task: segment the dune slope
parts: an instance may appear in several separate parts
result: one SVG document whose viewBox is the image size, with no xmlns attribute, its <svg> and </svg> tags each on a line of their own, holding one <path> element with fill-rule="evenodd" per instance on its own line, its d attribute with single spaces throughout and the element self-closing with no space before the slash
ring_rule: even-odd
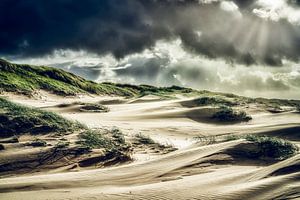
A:
<svg viewBox="0 0 300 200">
<path fill-rule="evenodd" d="M 2 178 L 0 184 L 0 199 L 7 199 L 153 199 L 295 199 L 300 198 L 300 153 L 285 160 L 267 160 L 251 159 L 229 153 L 239 151 L 249 143 L 244 139 L 217 142 L 213 144 L 207 142 L 197 142 L 196 136 L 214 137 L 215 139 L 235 135 L 239 136 L 251 133 L 257 135 L 275 135 L 282 138 L 290 139 L 295 145 L 299 145 L 299 137 L 294 136 L 299 134 L 300 120 L 300 115 L 290 108 L 283 112 L 277 113 L 268 112 L 265 105 L 255 103 L 244 106 L 237 104 L 236 108 L 242 109 L 252 116 L 252 120 L 247 122 L 231 122 L 227 123 L 216 121 L 210 118 L 216 110 L 214 105 L 199 105 L 186 102 L 196 102 L 191 98 L 164 100 L 151 96 L 134 101 L 109 97 L 90 97 L 78 99 L 87 102 L 105 102 L 110 112 L 80 112 L 77 104 L 71 103 L 79 100 L 74 98 L 67 99 L 53 98 L 49 96 L 48 100 L 20 98 L 14 100 L 18 102 L 56 112 L 69 119 L 77 120 L 87 125 L 91 128 L 98 128 L 118 126 L 129 140 L 137 133 L 145 134 L 160 143 L 169 143 L 180 149 L 167 154 L 158 154 L 141 159 L 138 155 L 148 155 L 149 152 L 135 152 L 137 158 L 132 163 L 113 167 L 72 172 L 46 173 L 12 177 Z"/>
</svg>

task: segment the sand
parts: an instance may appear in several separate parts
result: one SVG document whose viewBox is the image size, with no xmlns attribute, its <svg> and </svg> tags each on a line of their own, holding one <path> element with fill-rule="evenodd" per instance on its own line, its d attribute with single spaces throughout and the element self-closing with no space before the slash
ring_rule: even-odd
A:
<svg viewBox="0 0 300 200">
<path fill-rule="evenodd" d="M 207 117 L 210 113 L 209 107 L 191 107 L 183 106 L 183 102 L 191 101 L 191 97 L 172 100 L 163 100 L 158 97 L 150 96 L 135 100 L 121 99 L 116 97 L 96 96 L 85 96 L 74 98 L 62 98 L 44 93 L 42 98 L 32 99 L 8 95 L 11 100 L 23 104 L 57 112 L 69 119 L 77 120 L 92 128 L 109 128 L 115 126 L 121 129 L 128 138 L 138 133 L 148 135 L 157 142 L 174 145 L 179 150 L 166 154 L 148 155 L 136 154 L 134 162 L 118 166 L 74 172 L 43 173 L 35 174 L 18 175 L 0 179 L 0 199 L 29 199 L 33 200 L 56 199 L 134 199 L 149 200 L 159 199 L 163 200 L 172 199 L 293 199 L 300 199 L 300 153 L 286 160 L 275 163 L 268 163 L 252 162 L 246 159 L 234 158 L 226 153 L 228 149 L 237 147 L 247 142 L 243 139 L 208 145 L 197 143 L 194 137 L 200 135 L 207 136 L 229 134 L 270 134 L 279 135 L 283 133 L 288 133 L 296 144 L 299 144 L 299 137 L 294 137 L 300 134 L 300 115 L 292 112 L 274 113 L 265 112 L 254 106 L 249 108 L 253 121 L 231 124 L 219 124 L 207 121 Z M 105 102 L 110 109 L 109 113 L 89 113 L 79 112 L 75 104 L 67 107 L 58 107 L 61 103 L 70 104 L 77 101 L 86 102 Z"/>
</svg>

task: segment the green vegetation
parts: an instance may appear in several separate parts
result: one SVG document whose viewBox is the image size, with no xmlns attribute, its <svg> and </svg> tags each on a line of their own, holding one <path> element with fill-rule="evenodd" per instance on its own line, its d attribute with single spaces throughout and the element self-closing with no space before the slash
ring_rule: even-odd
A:
<svg viewBox="0 0 300 200">
<path fill-rule="evenodd" d="M 207 136 L 199 136 L 195 137 L 196 140 L 206 145 L 213 144 L 241 139 L 245 139 L 247 141 L 251 143 L 247 144 L 244 144 L 234 151 L 233 152 L 238 155 L 245 156 L 252 159 L 266 159 L 283 160 L 288 158 L 294 155 L 299 151 L 298 147 L 287 140 L 282 139 L 275 137 L 264 136 L 256 135 L 247 135 L 242 136 L 230 134 L 231 135 Z"/>
<path fill-rule="evenodd" d="M 300 105 L 296 107 L 296 111 L 300 113 Z"/>
<path fill-rule="evenodd" d="M 300 100 L 295 100 L 279 99 L 275 99 L 257 98 L 253 98 L 255 99 L 248 98 L 247 101 L 247 103 L 253 103 L 260 104 L 268 108 L 280 109 L 281 105 L 282 106 L 299 107 L 300 105 Z"/>
<path fill-rule="evenodd" d="M 104 134 L 100 132 L 95 130 L 88 130 L 86 131 L 81 133 L 79 137 L 80 137 L 80 141 L 79 139 L 78 144 L 80 144 L 83 146 L 87 147 L 91 149 L 96 148 L 105 148 L 110 147 L 111 143 L 111 141 L 103 135 Z"/>
<path fill-rule="evenodd" d="M 280 113 L 285 111 L 281 108 L 281 107 L 277 105 L 273 105 L 273 106 L 266 107 L 268 108 L 266 110 L 272 113 Z"/>
<path fill-rule="evenodd" d="M 96 103 L 85 103 L 82 107 L 81 105 L 80 111 L 85 112 L 109 112 L 109 108 L 100 104 Z"/>
<path fill-rule="evenodd" d="M 120 144 L 126 144 L 125 138 L 123 134 L 120 129 L 119 129 L 115 127 L 111 130 L 110 131 L 111 136 L 112 134 L 112 138 L 114 138 L 114 141 Z"/>
<path fill-rule="evenodd" d="M 60 141 L 56 144 L 55 144 L 54 148 L 58 149 L 62 149 L 67 148 L 70 144 L 70 142 L 66 141 Z"/>
<path fill-rule="evenodd" d="M 274 137 L 263 136 L 249 135 L 245 137 L 246 140 L 254 143 L 258 147 L 255 149 L 249 150 L 246 155 L 256 158 L 271 158 L 275 159 L 282 160 L 286 159 L 292 156 L 298 152 L 298 147 L 290 142 L 286 140 Z"/>
<path fill-rule="evenodd" d="M 113 130 L 87 130 L 83 132 L 79 135 L 79 140 L 77 143 L 81 145 L 90 149 L 104 149 L 108 151 L 119 151 L 130 148 L 128 144 L 127 144 L 123 135 L 119 129 L 114 128 Z"/>
<path fill-rule="evenodd" d="M 18 104 L 13 103 L 3 98 L 0 98 L 0 137 L 8 137 L 22 134 L 26 133 L 35 134 L 44 134 L 52 132 L 61 133 L 65 134 L 69 132 L 84 128 L 84 126 L 78 123 L 72 122 L 63 118 L 59 115 L 51 112 L 44 111 L 39 109 L 22 106 Z"/>
<path fill-rule="evenodd" d="M 76 131 L 81 132 L 79 135 L 79 139 L 78 143 L 91 149 L 96 148 L 103 148 L 110 151 L 128 149 L 129 145 L 125 142 L 125 138 L 119 129 L 115 128 L 109 131 L 91 130 L 81 124 L 67 120 L 60 116 L 54 113 L 45 111 L 39 109 L 22 106 L 11 102 L 3 98 L 0 98 L 0 137 L 11 137 L 18 136 L 22 134 L 47 134 L 51 133 L 66 134 Z M 31 146 L 46 146 L 47 142 L 36 138 L 35 140 L 27 144 Z M 70 143 L 67 141 L 59 141 L 55 146 L 55 148 L 64 148 L 68 147 Z"/>
<path fill-rule="evenodd" d="M 20 65 L 10 63 L 4 60 L 0 59 L 0 88 L 5 91 L 22 93 L 28 95 L 32 94 L 34 90 L 41 89 L 49 91 L 59 95 L 75 95 L 79 93 L 106 94 L 111 94 L 125 96 L 133 96 L 134 94 L 129 90 L 109 84 L 98 84 L 94 82 L 86 80 L 80 77 L 73 74 L 60 69 L 53 68 L 44 66 Z"/>
<path fill-rule="evenodd" d="M 136 134 L 134 138 L 135 139 L 133 144 L 138 145 L 146 145 L 152 149 L 155 149 L 156 151 L 160 151 L 164 153 L 168 153 L 177 150 L 177 148 L 173 146 L 175 145 L 169 144 L 162 144 L 155 141 L 153 139 L 146 135 L 144 135 L 141 133 L 137 134 Z"/>
<path fill-rule="evenodd" d="M 223 105 L 230 106 L 237 105 L 237 103 L 233 101 L 228 99 L 229 98 L 225 98 L 220 96 L 203 96 L 205 97 L 201 97 L 195 100 L 196 104 L 199 105 Z"/>
<path fill-rule="evenodd" d="M 262 105 L 267 108 L 277 108 L 281 106 L 289 106 L 300 107 L 300 100 L 294 100 L 269 99 L 261 98 L 249 98 L 236 95 L 216 92 L 210 92 L 205 90 L 199 91 L 187 88 L 177 86 L 165 87 L 156 87 L 148 85 L 141 85 L 119 84 L 107 82 L 101 83 L 97 83 L 83 79 L 83 78 L 60 69 L 43 66 L 35 66 L 23 64 L 14 64 L 0 58 L 0 91 L 15 92 L 27 95 L 32 95 L 36 90 L 41 89 L 60 95 L 75 95 L 81 93 L 102 94 L 115 95 L 127 97 L 139 97 L 147 95 L 156 95 L 165 98 L 173 98 L 177 94 L 188 96 L 197 96 L 201 97 L 195 102 L 201 105 L 224 105 L 228 106 L 241 105 L 245 105 L 253 103 Z"/>
<path fill-rule="evenodd" d="M 135 137 L 139 143 L 144 144 L 155 144 L 155 141 L 148 136 L 146 135 L 144 135 L 140 133 L 138 134 L 136 134 Z"/>
<path fill-rule="evenodd" d="M 28 143 L 27 146 L 39 147 L 43 147 L 47 145 L 47 142 L 44 140 L 38 139 L 40 138 L 35 138 L 33 141 Z"/>
<path fill-rule="evenodd" d="M 177 86 L 165 87 L 156 87 L 148 85 L 139 85 L 121 84 L 117 84 L 109 83 L 107 84 L 118 86 L 116 87 L 125 88 L 130 91 L 134 93 L 135 93 L 136 96 L 140 97 L 148 95 L 155 95 L 167 98 L 171 98 L 173 97 L 172 95 L 176 94 L 189 95 L 198 93 L 198 91 L 193 90 L 190 88 L 186 88 Z M 105 84 L 107 83 L 102 83 Z"/>
<path fill-rule="evenodd" d="M 224 141 L 231 141 L 236 140 L 242 138 L 240 136 L 232 134 L 228 135 L 226 135 L 224 139 Z"/>
<path fill-rule="evenodd" d="M 36 66 L 10 63 L 6 60 L 0 59 L 0 88 L 4 91 L 21 93 L 27 95 L 31 95 L 36 89 L 42 89 L 60 95 L 75 95 L 79 93 L 107 94 L 131 97 L 136 96 L 143 96 L 149 94 L 154 94 L 163 96 L 178 93 L 184 94 L 193 92 L 192 89 L 175 86 L 158 88 L 153 86 L 143 85 L 138 86 L 126 84 L 116 84 L 107 82 L 105 83 L 97 83 L 83 79 L 83 78 L 60 69 L 43 66 Z"/>
<path fill-rule="evenodd" d="M 81 147 L 89 149 L 100 149 L 104 150 L 105 155 L 106 159 L 112 159 L 112 158 L 116 161 L 127 161 L 131 159 L 131 152 L 132 150 L 131 145 L 126 142 L 124 136 L 120 130 L 115 128 L 111 130 L 87 130 L 83 132 L 79 135 L 79 141 L 76 143 L 82 146 Z"/>
<path fill-rule="evenodd" d="M 220 106 L 218 110 L 212 117 L 212 118 L 217 120 L 219 121 L 226 122 L 243 121 L 248 121 L 252 119 L 252 117 L 247 115 L 246 112 L 242 111 L 235 111 L 230 107 L 224 106 Z"/>
<path fill-rule="evenodd" d="M 195 137 L 194 138 L 194 139 L 201 143 L 206 145 L 213 144 L 217 143 L 217 136 L 204 136 L 200 135 Z"/>
</svg>

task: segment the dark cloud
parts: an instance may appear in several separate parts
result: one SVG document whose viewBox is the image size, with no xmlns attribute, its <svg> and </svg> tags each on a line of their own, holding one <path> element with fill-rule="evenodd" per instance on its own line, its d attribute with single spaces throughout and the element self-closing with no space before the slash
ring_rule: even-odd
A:
<svg viewBox="0 0 300 200">
<path fill-rule="evenodd" d="M 94 65 L 86 66 L 88 65 L 81 66 L 72 61 L 68 62 L 53 64 L 48 65 L 50 66 L 62 69 L 69 72 L 73 73 L 86 79 L 92 80 L 94 81 L 98 79 L 101 74 L 101 70 L 102 66 L 100 65 Z"/>
<path fill-rule="evenodd" d="M 297 5 L 300 6 L 300 0 L 288 0 L 288 4 L 289 3 L 293 5 Z"/>
<path fill-rule="evenodd" d="M 161 68 L 168 65 L 169 61 L 170 62 L 168 57 L 162 58 L 158 57 L 154 57 L 147 59 L 146 59 L 142 57 L 138 57 L 136 58 L 132 58 L 127 61 L 128 66 L 126 67 L 122 67 L 122 65 L 117 66 L 115 71 L 118 75 L 127 76 L 131 76 L 136 77 L 142 80 L 143 79 L 147 79 L 152 80 L 159 75 L 160 71 L 161 73 Z"/>
<path fill-rule="evenodd" d="M 252 0 L 233 0 L 241 9 L 234 11 L 222 10 L 218 1 L 211 3 L 204 3 L 200 0 L 87 0 L 83 1 L 77 0 L 53 0 L 49 1 L 33 0 L 1 0 L 0 5 L 0 55 L 31 57 L 46 55 L 57 49 L 83 50 L 101 55 L 111 53 L 117 58 L 153 47 L 156 42 L 161 39 L 169 40 L 180 37 L 184 47 L 194 53 L 203 55 L 209 58 L 223 58 L 230 62 L 236 62 L 249 65 L 253 64 L 282 65 L 282 59 L 299 60 L 300 50 L 300 32 L 299 27 L 284 20 L 277 22 L 266 21 L 252 14 L 251 10 L 254 5 Z M 296 5 L 300 1 L 289 1 Z M 262 32 L 264 29 L 268 34 L 264 36 Z M 257 39 L 263 37 L 264 41 Z"/>
</svg>

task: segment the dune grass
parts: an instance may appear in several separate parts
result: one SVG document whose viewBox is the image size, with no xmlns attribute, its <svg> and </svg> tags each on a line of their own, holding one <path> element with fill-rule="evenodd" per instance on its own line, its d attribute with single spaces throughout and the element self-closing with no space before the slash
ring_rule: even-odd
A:
<svg viewBox="0 0 300 200">
<path fill-rule="evenodd" d="M 135 144 L 140 144 L 145 145 L 158 150 L 162 151 L 164 153 L 168 153 L 173 151 L 178 150 L 173 144 L 164 143 L 166 144 L 160 143 L 155 141 L 150 137 L 141 133 L 137 133 L 134 138 L 135 140 Z"/>
<path fill-rule="evenodd" d="M 120 130 L 116 128 L 111 129 L 113 130 L 87 130 L 79 134 L 79 141 L 76 143 L 81 145 L 90 149 L 105 149 L 109 151 L 113 151 L 118 150 L 118 151 L 129 148 L 130 144 L 126 143 L 124 136 Z"/>
<path fill-rule="evenodd" d="M 296 154 L 299 150 L 297 146 L 286 140 L 275 137 L 263 136 L 252 135 L 248 135 L 244 138 L 248 141 L 252 142 L 257 145 L 258 149 L 249 150 L 248 155 L 249 155 L 256 158 L 272 158 L 280 160 L 283 160 L 288 158 Z"/>
<path fill-rule="evenodd" d="M 260 159 L 264 160 L 266 159 L 279 160 L 283 160 L 288 158 L 296 154 L 299 150 L 299 148 L 288 140 L 282 139 L 277 137 L 273 137 L 261 135 L 251 135 L 253 134 L 245 135 L 240 135 L 228 134 L 230 135 L 208 136 L 196 136 L 194 139 L 201 143 L 205 145 L 215 144 L 218 143 L 231 141 L 241 139 L 248 141 L 250 145 L 244 144 L 236 151 L 238 155 L 247 157 L 253 159 Z"/>
<path fill-rule="evenodd" d="M 141 97 L 147 95 L 155 95 L 164 98 L 175 98 L 178 96 L 198 96 L 196 103 L 200 105 L 219 105 L 232 106 L 239 105 L 258 104 L 272 111 L 281 106 L 285 106 L 300 107 L 300 100 L 287 100 L 277 99 L 255 98 L 249 98 L 227 93 L 216 92 L 212 92 L 204 90 L 200 91 L 188 88 L 178 86 L 164 87 L 156 87 L 148 85 L 136 85 L 112 83 L 110 82 L 96 83 L 60 69 L 44 66 L 38 66 L 22 64 L 14 64 L 0 58 L 0 91 L 13 92 L 29 95 L 33 95 L 38 90 L 44 90 L 59 95 L 66 96 L 70 96 L 84 93 L 102 95 L 115 95 L 125 97 Z"/>
<path fill-rule="evenodd" d="M 155 141 L 153 139 L 146 135 L 144 135 L 140 133 L 138 134 L 136 134 L 135 137 L 139 143 L 144 144 L 155 144 Z"/>
<path fill-rule="evenodd" d="M 5 91 L 22 93 L 28 95 L 32 94 L 35 90 L 40 89 L 46 90 L 53 93 L 60 95 L 75 95 L 79 93 L 106 94 L 111 94 L 123 96 L 132 96 L 135 94 L 131 91 L 111 84 L 100 84 L 90 81 L 84 79 L 71 73 L 65 71 L 60 69 L 43 66 L 22 65 L 10 63 L 6 60 L 0 59 L 0 88 Z"/>
<path fill-rule="evenodd" d="M 237 105 L 237 102 L 232 101 L 227 98 L 225 98 L 221 96 L 205 96 L 201 97 L 195 100 L 196 104 L 201 106 L 208 105 L 221 105 L 230 106 Z"/>
<path fill-rule="evenodd" d="M 300 105 L 298 106 L 296 106 L 296 110 L 299 114 L 300 112 Z"/>
<path fill-rule="evenodd" d="M 128 161 L 131 157 L 131 145 L 125 141 L 124 135 L 122 133 L 119 129 L 115 128 L 111 130 L 92 130 L 79 123 L 70 121 L 54 113 L 45 111 L 39 109 L 22 106 L 11 102 L 3 98 L 0 98 L 0 138 L 14 137 L 18 137 L 23 134 L 28 134 L 35 135 L 35 139 L 25 144 L 26 146 L 39 147 L 47 147 L 47 141 L 38 138 L 38 134 L 49 134 L 54 135 L 57 139 L 57 143 L 53 145 L 49 143 L 56 152 L 61 151 L 67 152 L 73 148 L 89 150 L 83 152 L 89 152 L 94 149 L 102 149 L 108 159 L 114 159 Z M 61 136 L 70 133 L 78 134 L 78 140 L 74 142 L 67 140 L 62 140 Z M 3 145 L 0 145 L 0 150 L 5 150 Z"/>
<path fill-rule="evenodd" d="M 244 121 L 248 121 L 252 119 L 252 117 L 248 115 L 247 114 L 245 111 L 236 111 L 231 108 L 232 107 L 224 106 L 220 106 L 217 111 L 217 112 L 213 114 L 212 118 L 218 120 L 218 121 L 227 122 Z"/>
<path fill-rule="evenodd" d="M 14 64 L 0 58 L 0 88 L 4 91 L 21 93 L 27 95 L 32 95 L 35 90 L 41 89 L 60 95 L 68 96 L 83 93 L 117 95 L 127 97 L 142 96 L 152 94 L 163 96 L 167 96 L 172 94 L 179 93 L 184 94 L 194 92 L 192 89 L 175 86 L 169 87 L 157 87 L 146 85 L 139 85 L 139 86 L 127 84 L 117 84 L 108 82 L 100 83 L 96 83 L 85 79 L 81 77 L 65 71 L 64 70 L 45 66 L 37 66 L 21 64 Z"/>
<path fill-rule="evenodd" d="M 26 107 L 9 101 L 3 98 L 0 98 L 0 129 L 1 137 L 8 137 L 22 134 L 26 133 L 35 134 L 44 134 L 52 132 L 61 133 L 66 133 L 80 129 L 84 128 L 84 126 L 78 123 L 67 120 L 57 114 L 39 109 Z"/>
<path fill-rule="evenodd" d="M 45 147 L 47 144 L 48 143 L 44 140 L 38 138 L 34 138 L 34 140 L 26 144 L 27 146 L 40 147 Z"/>
<path fill-rule="evenodd" d="M 80 111 L 85 112 L 109 112 L 109 108 L 105 106 L 98 103 L 85 103 L 80 107 Z"/>
<path fill-rule="evenodd" d="M 217 143 L 220 141 L 217 141 L 217 136 L 211 135 L 213 136 L 206 136 L 198 135 L 200 136 L 195 136 L 194 139 L 203 144 L 208 145 Z"/>
</svg>

